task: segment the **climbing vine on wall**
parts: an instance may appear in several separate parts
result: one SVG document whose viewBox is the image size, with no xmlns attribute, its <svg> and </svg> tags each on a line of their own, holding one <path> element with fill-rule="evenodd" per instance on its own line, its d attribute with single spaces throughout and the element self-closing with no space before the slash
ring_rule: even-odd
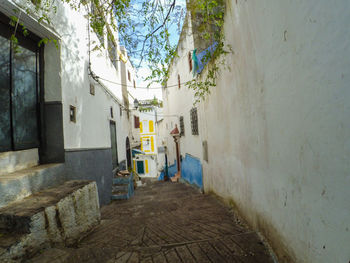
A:
<svg viewBox="0 0 350 263">
<path fill-rule="evenodd" d="M 210 93 L 211 88 L 216 86 L 216 81 L 220 66 L 225 65 L 224 55 L 232 51 L 229 47 L 225 47 L 224 40 L 224 35 L 222 29 L 224 23 L 225 1 L 223 0 L 193 0 L 188 3 L 188 9 L 191 13 L 193 24 L 193 30 L 200 42 L 206 43 L 209 45 L 216 43 L 215 48 L 213 52 L 206 51 L 201 63 L 207 66 L 206 72 L 202 76 L 196 72 L 196 67 L 194 67 L 194 78 L 186 83 L 186 86 L 190 89 L 194 90 L 195 98 L 194 105 L 205 99 Z"/>
</svg>

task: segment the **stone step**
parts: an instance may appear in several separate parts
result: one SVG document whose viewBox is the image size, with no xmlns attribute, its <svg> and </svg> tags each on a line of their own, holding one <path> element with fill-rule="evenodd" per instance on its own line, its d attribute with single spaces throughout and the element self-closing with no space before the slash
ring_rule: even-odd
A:
<svg viewBox="0 0 350 263">
<path fill-rule="evenodd" d="M 38 150 L 39 149 L 35 148 L 33 149 L 18 151 L 14 151 L 4 152 L 0 153 L 0 177 L 4 174 L 10 173 L 38 165 L 39 158 L 38 154 Z"/>
<path fill-rule="evenodd" d="M 124 200 L 129 199 L 130 196 L 129 196 L 128 192 L 118 192 L 116 193 L 112 193 L 111 199 L 114 200 Z"/>
<path fill-rule="evenodd" d="M 45 190 L 32 195 L 20 201 L 14 202 L 7 206 L 0 209 L 0 262 L 10 262 L 13 260 L 23 261 L 28 254 L 33 255 L 41 249 L 56 244 L 70 245 L 77 241 L 83 234 L 89 231 L 100 222 L 100 214 L 98 196 L 96 183 L 91 181 L 69 181 L 57 187 Z"/>
<path fill-rule="evenodd" d="M 9 204 L 14 201 L 20 200 L 32 194 L 49 187 L 53 187 L 65 181 L 65 172 L 63 164 L 46 164 L 32 167 L 10 173 L 2 174 L 0 177 L 0 208 L 5 206 Z"/>
<path fill-rule="evenodd" d="M 117 185 L 126 184 L 130 184 L 128 183 L 132 182 L 132 175 L 128 176 L 117 176 L 113 178 L 113 184 Z"/>
<path fill-rule="evenodd" d="M 125 184 L 123 185 L 113 185 L 112 188 L 112 192 L 120 191 L 124 191 L 128 192 L 129 186 L 129 184 Z"/>
</svg>

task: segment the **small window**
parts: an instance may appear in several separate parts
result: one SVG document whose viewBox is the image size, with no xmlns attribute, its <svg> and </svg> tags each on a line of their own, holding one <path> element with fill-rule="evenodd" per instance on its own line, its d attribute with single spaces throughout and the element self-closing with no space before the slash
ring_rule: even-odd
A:
<svg viewBox="0 0 350 263">
<path fill-rule="evenodd" d="M 185 134 L 184 125 L 184 120 L 183 116 L 180 116 L 180 121 L 179 119 L 180 123 L 180 131 L 181 129 L 180 134 L 182 136 L 186 135 Z"/>
<path fill-rule="evenodd" d="M 91 95 L 95 95 L 95 86 L 94 85 L 90 83 L 90 93 Z"/>
<path fill-rule="evenodd" d="M 129 70 L 128 73 L 128 81 L 131 81 L 131 75 Z"/>
<path fill-rule="evenodd" d="M 181 86 L 181 81 L 179 73 L 178 75 L 178 87 L 180 90 Z"/>
<path fill-rule="evenodd" d="M 192 59 L 191 52 L 189 52 L 188 55 L 189 70 L 191 72 L 193 67 L 192 64 Z"/>
<path fill-rule="evenodd" d="M 122 116 L 123 112 L 122 111 L 122 107 L 120 105 L 119 109 L 120 107 L 120 116 Z"/>
<path fill-rule="evenodd" d="M 139 116 L 138 118 L 138 116 L 134 116 L 134 127 L 136 128 L 140 128 Z"/>
<path fill-rule="evenodd" d="M 76 107 L 75 107 L 71 105 L 70 106 L 70 113 L 69 111 L 70 117 L 70 121 L 76 123 Z"/>
<path fill-rule="evenodd" d="M 133 82 L 134 89 L 136 89 L 136 83 L 134 79 Z"/>
<path fill-rule="evenodd" d="M 113 119 L 114 118 L 113 107 L 110 107 L 110 117 Z"/>
<path fill-rule="evenodd" d="M 198 121 L 197 108 L 192 108 L 190 112 L 191 121 L 191 125 L 192 135 L 199 135 L 198 126 Z"/>
</svg>

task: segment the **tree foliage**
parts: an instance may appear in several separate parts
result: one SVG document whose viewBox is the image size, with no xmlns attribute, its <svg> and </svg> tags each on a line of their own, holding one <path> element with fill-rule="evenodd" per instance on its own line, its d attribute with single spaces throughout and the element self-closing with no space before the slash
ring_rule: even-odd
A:
<svg viewBox="0 0 350 263">
<path fill-rule="evenodd" d="M 45 23 L 51 26 L 51 21 L 60 4 L 68 5 L 75 10 L 84 12 L 89 20 L 89 26 L 102 39 L 106 34 L 108 40 L 117 44 L 114 32 L 118 32 L 121 44 L 125 46 L 135 67 L 148 66 L 151 73 L 147 80 L 164 84 L 168 78 L 168 68 L 171 61 L 176 54 L 176 45 L 171 34 L 175 31 L 176 26 L 179 34 L 186 9 L 175 0 L 22 0 L 22 7 L 26 13 L 36 18 L 39 23 Z M 209 61 L 225 53 L 223 46 L 223 37 L 220 29 L 223 23 L 224 7 L 224 0 L 187 0 L 187 10 L 194 16 L 198 22 L 196 30 L 200 32 L 204 39 L 219 42 L 218 47 L 214 53 L 206 58 Z M 204 82 L 196 78 L 188 83 L 188 87 L 198 91 L 198 98 L 203 97 L 215 83 L 214 79 L 217 71 L 217 67 L 213 67 Z M 14 28 L 14 33 L 11 39 L 16 45 L 16 32 L 21 29 L 24 34 L 28 31 L 21 21 L 21 12 L 11 18 L 11 24 Z M 55 39 L 46 38 L 41 40 L 39 45 L 51 42 L 57 44 Z M 100 49 L 105 48 L 105 43 L 101 40 L 93 49 Z"/>
</svg>

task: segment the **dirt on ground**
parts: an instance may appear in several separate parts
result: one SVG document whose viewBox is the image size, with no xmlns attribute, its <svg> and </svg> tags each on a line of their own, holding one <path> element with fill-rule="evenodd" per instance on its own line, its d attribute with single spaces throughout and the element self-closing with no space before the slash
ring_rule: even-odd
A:
<svg viewBox="0 0 350 263">
<path fill-rule="evenodd" d="M 131 199 L 123 201 L 115 201 L 101 209 L 102 219 L 101 224 L 95 228 L 92 232 L 73 247 L 67 248 L 54 248 L 46 250 L 27 262 L 49 263 L 74 262 L 94 263 L 137 262 L 221 262 L 268 263 L 273 261 L 267 249 L 256 233 L 244 226 L 231 210 L 212 196 L 202 194 L 196 189 L 182 183 L 158 182 L 147 182 L 145 186 L 138 188 Z"/>
</svg>

